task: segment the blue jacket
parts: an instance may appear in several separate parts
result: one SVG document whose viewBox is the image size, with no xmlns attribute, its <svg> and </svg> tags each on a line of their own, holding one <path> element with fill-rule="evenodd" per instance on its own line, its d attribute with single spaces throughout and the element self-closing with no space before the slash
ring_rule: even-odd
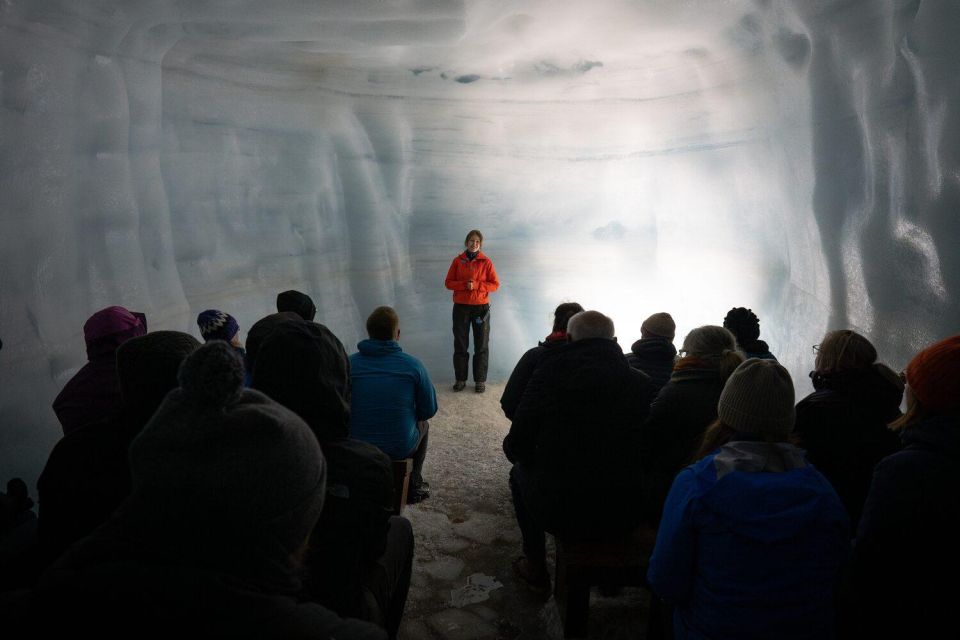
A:
<svg viewBox="0 0 960 640">
<path fill-rule="evenodd" d="M 802 451 L 790 445 L 736 440 L 680 472 L 674 482 L 666 502 L 648 572 L 649 584 L 659 596 L 676 604 L 674 622 L 676 639 L 829 638 L 834 636 L 833 592 L 842 563 L 849 552 L 851 531 L 848 516 L 830 483 L 804 460 Z"/>
<path fill-rule="evenodd" d="M 352 389 L 350 432 L 351 437 L 373 444 L 394 459 L 401 459 L 409 455 L 416 445 L 419 437 L 417 422 L 431 418 L 437 411 L 436 393 L 427 370 L 418 359 L 403 352 L 398 342 L 368 339 L 358 343 L 359 352 L 350 356 L 350 366 Z"/>
</svg>

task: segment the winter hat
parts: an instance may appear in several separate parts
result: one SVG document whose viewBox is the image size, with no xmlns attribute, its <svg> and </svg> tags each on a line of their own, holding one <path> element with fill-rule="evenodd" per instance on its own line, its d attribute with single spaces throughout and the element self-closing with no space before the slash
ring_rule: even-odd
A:
<svg viewBox="0 0 960 640">
<path fill-rule="evenodd" d="M 259 392 L 243 389 L 243 365 L 237 352 L 224 342 L 214 341 L 201 346 L 182 363 L 179 376 L 181 388 L 172 391 L 130 447 L 129 456 L 133 484 L 132 507 L 140 519 L 155 520 L 161 515 L 172 539 L 197 541 L 199 558 L 211 554 L 210 563 L 229 564 L 231 557 L 252 546 L 280 561 L 300 549 L 318 519 L 323 503 L 326 467 L 316 438 L 298 416 Z M 210 547 L 229 548 L 223 553 Z"/>
<path fill-rule="evenodd" d="M 660 312 L 651 315 L 644 321 L 641 327 L 641 334 L 662 337 L 666 338 L 672 341 L 675 336 L 676 326 L 671 314 L 664 312 Z"/>
<path fill-rule="evenodd" d="M 304 320 L 296 313 L 288 311 L 271 314 L 260 319 L 252 325 L 247 333 L 246 347 L 247 365 L 250 371 L 253 371 L 260 346 L 265 338 L 279 325 L 286 322 L 300 322 Z"/>
<path fill-rule="evenodd" d="M 131 312 L 122 306 L 110 306 L 95 313 L 86 321 L 83 328 L 88 358 L 109 353 L 113 353 L 120 344 L 133 337 L 144 335 L 146 331 L 145 316 Z"/>
<path fill-rule="evenodd" d="M 278 312 L 294 312 L 306 321 L 313 321 L 316 313 L 316 308 L 311 298 L 307 295 L 301 292 L 294 290 L 289 290 L 278 294 L 276 304 Z"/>
<path fill-rule="evenodd" d="M 279 323 L 260 345 L 254 369 L 251 386 L 292 410 L 307 422 L 321 443 L 336 438 L 347 436 L 350 416 L 350 370 L 348 357 L 342 344 L 330 330 L 319 324 L 299 320 Z"/>
<path fill-rule="evenodd" d="M 925 408 L 938 413 L 951 413 L 960 410 L 960 334 L 935 343 L 918 353 L 910 362 L 906 370 L 907 383 L 915 396 Z"/>
<path fill-rule="evenodd" d="M 718 404 L 718 417 L 727 425 L 739 432 L 767 436 L 777 439 L 785 439 L 791 432 L 795 423 L 794 389 L 791 377 L 786 369 L 774 361 L 751 358 L 742 363 L 729 377 L 720 396 Z"/>
<path fill-rule="evenodd" d="M 178 371 L 183 360 L 199 347 L 200 343 L 191 335 L 176 331 L 157 331 L 129 340 L 117 349 L 117 370 L 124 412 L 133 421 L 129 426 L 139 430 L 150 418 L 169 391 L 178 387 Z"/>
<path fill-rule="evenodd" d="M 731 309 L 724 318 L 723 326 L 733 332 L 737 339 L 738 344 L 743 345 L 751 343 L 757 340 L 760 334 L 759 321 L 758 317 L 749 309 L 742 307 L 737 307 Z"/>
<path fill-rule="evenodd" d="M 200 329 L 201 334 L 205 342 L 213 340 L 222 340 L 228 342 L 232 340 L 239 330 L 239 325 L 234 317 L 222 311 L 210 309 L 200 313 L 197 318 L 197 323 Z"/>
</svg>

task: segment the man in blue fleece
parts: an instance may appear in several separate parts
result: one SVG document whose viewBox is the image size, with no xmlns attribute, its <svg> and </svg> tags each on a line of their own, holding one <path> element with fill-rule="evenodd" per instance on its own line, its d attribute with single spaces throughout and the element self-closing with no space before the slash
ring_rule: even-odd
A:
<svg viewBox="0 0 960 640">
<path fill-rule="evenodd" d="M 382 306 L 375 309 L 367 319 L 366 326 L 369 338 L 358 343 L 358 352 L 350 356 L 352 391 L 350 429 L 350 436 L 377 446 L 394 460 L 412 457 L 414 461 L 408 503 L 415 503 L 429 497 L 429 485 L 422 479 L 422 468 L 426 454 L 429 426 L 427 420 L 435 415 L 437 408 L 436 392 L 425 366 L 416 358 L 403 352 L 398 342 L 400 333 L 398 315 L 392 307 Z"/>
</svg>

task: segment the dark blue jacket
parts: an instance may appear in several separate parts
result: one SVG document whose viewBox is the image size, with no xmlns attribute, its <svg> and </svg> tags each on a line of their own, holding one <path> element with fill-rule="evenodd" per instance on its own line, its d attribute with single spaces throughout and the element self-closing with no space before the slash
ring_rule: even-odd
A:
<svg viewBox="0 0 960 640">
<path fill-rule="evenodd" d="M 957 578 L 960 573 L 960 545 L 956 542 L 960 528 L 960 493 L 957 488 L 960 471 L 960 417 L 934 416 L 902 432 L 903 449 L 878 463 L 860 521 L 855 546 L 853 572 L 856 596 L 862 604 L 861 633 L 864 637 L 947 637 L 956 628 Z"/>
<path fill-rule="evenodd" d="M 437 411 L 436 393 L 427 370 L 418 359 L 403 352 L 398 342 L 368 339 L 358 343 L 359 352 L 350 356 L 350 372 L 352 387 L 350 430 L 351 437 L 373 444 L 394 459 L 402 459 L 413 451 L 419 437 L 417 422 L 431 418 Z"/>
<path fill-rule="evenodd" d="M 734 441 L 680 472 L 673 484 L 666 503 L 648 573 L 648 581 L 657 595 L 675 604 L 675 638 L 748 639 L 833 638 L 833 588 L 850 546 L 850 522 L 831 484 L 804 459 L 802 451 L 788 444 Z"/>
</svg>

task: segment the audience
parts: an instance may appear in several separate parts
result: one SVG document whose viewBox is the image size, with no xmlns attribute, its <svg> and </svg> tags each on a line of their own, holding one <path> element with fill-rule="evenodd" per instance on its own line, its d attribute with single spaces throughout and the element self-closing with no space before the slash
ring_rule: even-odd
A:
<svg viewBox="0 0 960 640">
<path fill-rule="evenodd" d="M 882 460 L 876 467 L 857 531 L 853 566 L 854 586 L 861 612 L 858 638 L 928 638 L 952 636 L 955 625 L 956 589 L 952 582 L 960 575 L 960 550 L 955 539 L 960 523 L 960 499 L 956 490 L 960 469 L 960 334 L 930 345 L 912 359 L 906 369 L 907 413 L 892 424 L 900 433 L 905 448 Z"/>
<path fill-rule="evenodd" d="M 960 335 L 935 343 L 917 355 L 900 377 L 881 362 L 868 339 L 852 330 L 829 331 L 815 348 L 814 391 L 794 407 L 793 382 L 760 338 L 759 319 L 749 308 L 732 308 L 721 326 L 702 326 L 687 334 L 677 359 L 674 319 L 664 311 L 647 317 L 627 356 L 617 344 L 612 319 L 575 303 L 557 306 L 551 334 L 519 358 L 499 403 L 512 424 L 502 446 L 512 466 L 508 479 L 525 554 L 512 563 L 517 576 L 536 591 L 549 590 L 545 533 L 567 540 L 592 540 L 624 534 L 646 521 L 660 525 L 648 573 L 649 585 L 672 609 L 676 638 L 737 638 L 932 637 L 951 627 L 952 591 L 941 587 L 960 571 L 960 557 L 950 536 L 960 524 L 960 502 L 950 492 L 960 467 Z M 4 591 L 0 607 L 12 630 L 258 637 L 397 638 L 411 579 L 414 538 L 409 520 L 395 516 L 392 459 L 414 458 L 410 503 L 430 496 L 421 474 L 438 399 L 425 366 L 401 349 L 399 318 L 391 307 L 377 307 L 366 322 L 368 336 L 349 359 L 338 337 L 313 320 L 317 310 L 308 295 L 292 290 L 277 295 L 277 311 L 251 326 L 244 354 L 235 317 L 218 310 L 203 311 L 196 320 L 207 345 L 176 331 L 146 332 L 146 317 L 116 306 L 100 310 L 83 325 L 89 361 L 65 386 L 53 404 L 65 434 L 53 449 L 38 482 L 39 520 L 24 483 L 16 478 L 0 496 L 0 588 L 22 588 L 48 566 L 33 591 Z M 852 559 L 841 581 L 853 522 L 856 533 Z M 908 411 L 899 414 L 905 379 Z"/>
<path fill-rule="evenodd" d="M 58 442 L 51 453 L 37 484 L 39 500 L 39 540 L 44 563 L 52 562 L 69 546 L 103 524 L 130 493 L 131 483 L 127 452 L 131 442 L 139 434 L 170 391 L 178 386 L 177 374 L 182 361 L 201 345 L 193 336 L 175 331 L 157 331 L 125 341 L 116 351 L 116 366 L 121 398 L 119 412 L 112 417 L 91 423 L 68 434 Z"/>
<path fill-rule="evenodd" d="M 901 449 L 899 438 L 887 425 L 901 416 L 899 408 L 903 392 L 903 383 L 892 370 L 877 361 L 876 348 L 863 336 L 850 330 L 828 332 L 818 347 L 814 370 L 811 375 L 815 391 L 799 402 L 796 408 L 797 420 L 794 430 L 798 445 L 805 449 L 809 461 L 831 481 L 856 528 L 869 489 L 875 466 L 881 459 Z"/>
<path fill-rule="evenodd" d="M 327 501 L 318 526 L 312 535 L 303 563 L 307 570 L 306 589 L 309 596 L 343 616 L 356 617 L 377 623 L 386 629 L 390 638 L 396 637 L 410 584 L 413 552 L 413 534 L 409 521 L 401 517 L 391 517 L 394 491 L 391 460 L 375 446 L 347 437 L 351 403 L 350 364 L 342 343 L 324 326 L 297 318 L 277 323 L 260 345 L 254 369 L 252 386 L 298 414 L 312 430 L 328 462 Z"/>
<path fill-rule="evenodd" d="M 615 339 L 613 321 L 597 311 L 584 311 L 573 316 L 568 323 L 569 344 L 551 349 L 534 372 L 517 409 L 502 448 L 511 463 L 510 484 L 516 515 L 522 536 L 524 556 L 514 562 L 515 573 L 536 590 L 547 591 L 550 581 L 546 565 L 545 530 L 565 539 L 589 539 L 629 531 L 640 524 L 641 455 L 640 446 L 641 427 L 653 394 L 648 376 L 631 368 Z"/>
<path fill-rule="evenodd" d="M 676 359 L 677 351 L 673 344 L 676 328 L 675 322 L 670 314 L 665 312 L 651 314 L 643 323 L 641 327 L 641 338 L 633 343 L 631 347 L 631 353 L 627 354 L 628 363 L 634 368 L 644 372 L 650 377 L 657 393 L 670 379 Z"/>
<path fill-rule="evenodd" d="M 718 419 L 710 428 L 701 451 L 706 457 L 680 472 L 669 491 L 647 575 L 653 591 L 673 606 L 674 638 L 744 639 L 820 639 L 834 637 L 833 589 L 850 546 L 850 525 L 846 514 L 829 482 L 804 459 L 803 452 L 787 442 L 794 422 L 794 389 L 789 373 L 774 361 L 751 359 L 740 365 L 727 381 L 717 405 Z"/>
<path fill-rule="evenodd" d="M 574 315 L 584 310 L 582 306 L 575 302 L 568 302 L 559 304 L 555 311 L 552 332 L 539 344 L 525 352 L 516 365 L 508 380 L 500 400 L 501 407 L 508 419 L 512 420 L 527 385 L 542 358 L 555 347 L 565 344 L 569 341 L 567 331 L 568 321 Z"/>
<path fill-rule="evenodd" d="M 767 343 L 759 339 L 760 331 L 758 317 L 749 309 L 742 307 L 735 307 L 728 312 L 723 321 L 723 327 L 731 331 L 736 337 L 737 343 L 747 358 L 755 358 L 776 360 L 775 356 L 770 352 Z"/>
<path fill-rule="evenodd" d="M 692 330 L 685 338 L 681 351 L 682 356 L 676 363 L 670 379 L 653 401 L 644 430 L 644 450 L 647 456 L 643 466 L 649 477 L 645 488 L 649 519 L 654 523 L 658 520 L 668 491 L 677 472 L 692 461 L 706 429 L 717 418 L 717 403 L 727 378 L 743 360 L 742 354 L 737 350 L 736 339 L 730 331 L 719 326 L 707 325 Z"/>
<path fill-rule="evenodd" d="M 189 356 L 179 372 L 180 388 L 170 393 L 130 448 L 131 496 L 110 521 L 72 548 L 45 574 L 35 595 L 31 623 L 38 637 L 50 632 L 93 633 L 109 637 L 123 635 L 228 637 L 381 638 L 384 632 L 369 623 L 342 619 L 319 605 L 298 601 L 297 561 L 324 505 L 325 462 L 315 438 L 301 418 L 257 391 L 242 389 L 243 367 L 240 358 L 225 342 L 213 341 Z"/>
<path fill-rule="evenodd" d="M 428 372 L 418 359 L 403 352 L 399 343 L 400 333 L 399 317 L 391 307 L 381 306 L 374 310 L 367 319 L 366 326 L 369 338 L 358 343 L 358 352 L 350 356 L 350 377 L 352 389 L 350 436 L 376 446 L 393 459 L 414 458 L 408 502 L 417 503 L 430 496 L 429 485 L 423 480 L 422 469 L 427 451 L 429 427 L 428 420 L 438 412 L 436 393 Z"/>
<path fill-rule="evenodd" d="M 65 435 L 86 424 L 111 416 L 119 408 L 120 394 L 115 361 L 115 353 L 118 347 L 129 339 L 146 334 L 146 322 L 144 314 L 135 314 L 120 306 L 111 306 L 96 312 L 84 323 L 84 332 L 88 361 L 70 380 L 53 402 L 53 407 Z"/>
</svg>

